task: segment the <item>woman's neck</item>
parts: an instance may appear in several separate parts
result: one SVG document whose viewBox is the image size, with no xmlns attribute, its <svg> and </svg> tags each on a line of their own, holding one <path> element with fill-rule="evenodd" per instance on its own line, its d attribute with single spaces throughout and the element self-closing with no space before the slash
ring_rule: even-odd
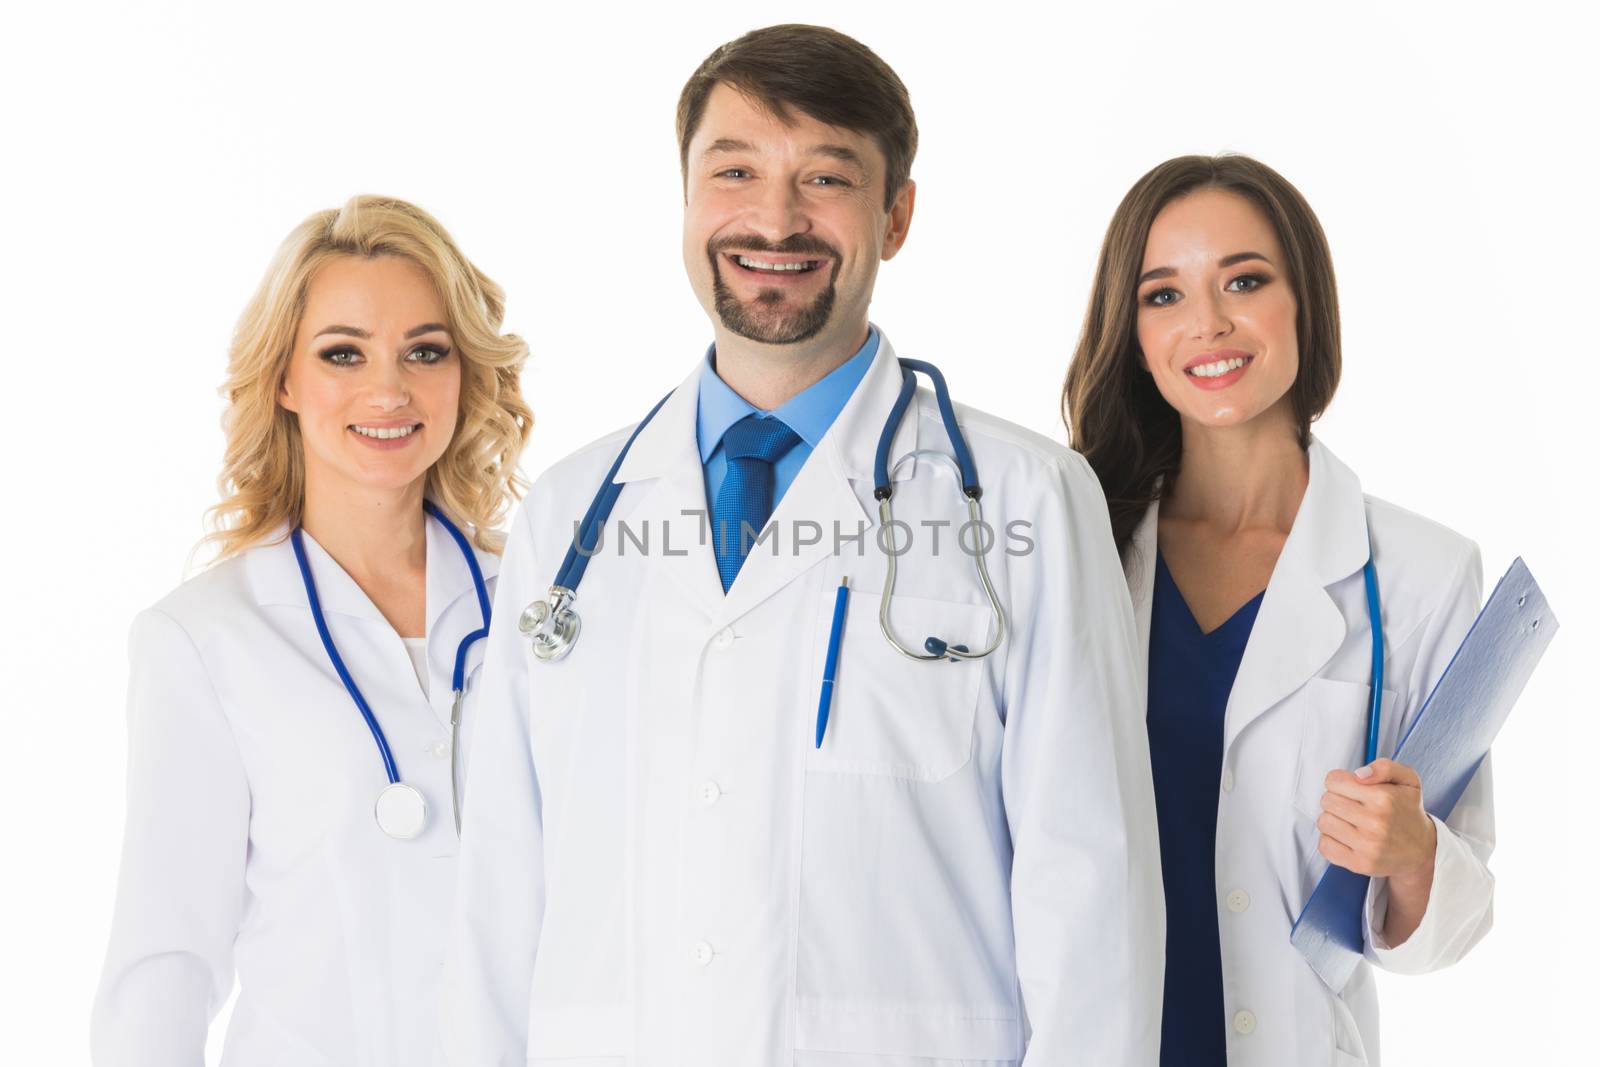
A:
<svg viewBox="0 0 1600 1067">
<path fill-rule="evenodd" d="M 302 526 L 358 585 L 402 637 L 423 636 L 426 559 L 426 521 L 423 507 L 425 476 L 402 488 L 378 490 L 356 487 L 321 477 L 308 467 Z"/>
<path fill-rule="evenodd" d="M 1286 405 L 1243 424 L 1229 427 L 1206 427 L 1184 420 L 1182 462 L 1171 494 L 1162 504 L 1162 518 L 1201 524 L 1219 534 L 1227 535 L 1250 529 L 1266 528 L 1288 535 L 1308 483 L 1308 461 Z"/>
</svg>

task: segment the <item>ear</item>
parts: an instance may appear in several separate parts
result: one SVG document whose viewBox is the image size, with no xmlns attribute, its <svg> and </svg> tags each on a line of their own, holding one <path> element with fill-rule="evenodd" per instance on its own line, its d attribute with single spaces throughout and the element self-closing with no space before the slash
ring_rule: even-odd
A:
<svg viewBox="0 0 1600 1067">
<path fill-rule="evenodd" d="M 896 195 L 888 213 L 885 230 L 885 238 L 881 258 L 885 261 L 892 259 L 904 245 L 910 226 L 914 211 L 916 184 L 908 178 Z"/>
<path fill-rule="evenodd" d="M 298 414 L 298 405 L 290 385 L 286 371 L 280 380 L 276 398 L 278 405 L 289 412 Z"/>
</svg>

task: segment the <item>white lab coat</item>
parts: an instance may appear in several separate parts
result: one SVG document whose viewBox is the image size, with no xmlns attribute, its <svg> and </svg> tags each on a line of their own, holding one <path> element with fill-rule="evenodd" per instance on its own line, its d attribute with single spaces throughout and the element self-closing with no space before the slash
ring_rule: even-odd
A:
<svg viewBox="0 0 1600 1067">
<path fill-rule="evenodd" d="M 1327 771 L 1358 768 L 1364 756 L 1371 677 L 1371 641 L 1362 568 L 1368 557 L 1368 529 L 1381 593 L 1386 655 L 1380 755 L 1390 756 L 1474 620 L 1481 600 L 1481 564 L 1476 544 L 1435 523 L 1363 493 L 1356 475 L 1315 440 L 1309 450 L 1309 485 L 1266 590 L 1227 705 L 1218 807 L 1215 883 L 1223 972 L 1225 1026 L 1230 1067 L 1320 1067 L 1378 1063 L 1378 1008 L 1371 967 L 1363 961 L 1340 996 L 1326 988 L 1289 941 L 1291 927 L 1325 868 L 1316 827 Z M 1447 821 L 1439 822 L 1434 884 L 1422 924 L 1403 945 L 1388 948 L 1381 934 L 1387 902 L 1385 879 L 1373 879 L 1366 912 L 1367 960 L 1394 973 L 1421 973 L 1460 959 L 1491 926 L 1493 879 L 1486 866 L 1493 844 L 1491 774 L 1486 760 Z M 1157 506 L 1150 507 L 1124 558 L 1141 639 L 1147 658 L 1155 561 Z"/>
<path fill-rule="evenodd" d="M 424 696 L 402 640 L 351 578 L 308 535 L 304 542 L 330 631 L 347 666 L 385 731 L 402 779 L 422 791 L 429 809 L 426 830 L 409 842 L 390 839 L 374 824 L 373 801 L 387 781 L 379 751 L 320 642 L 289 541 L 255 547 L 196 576 L 138 617 L 131 638 L 127 823 L 113 929 L 92 1021 L 93 1058 L 98 1067 L 199 1067 L 208 1027 L 238 977 L 241 989 L 224 1046 L 224 1065 L 315 1067 L 393 1067 L 427 1062 L 434 1044 L 435 1009 L 457 854 L 449 788 L 451 674 L 459 639 L 483 624 L 468 567 L 448 533 L 427 521 L 425 602 L 429 696 Z M 470 728 L 482 641 L 470 653 L 464 726 Z M 485 576 L 496 573 L 498 557 L 477 553 Z"/>
<path fill-rule="evenodd" d="M 1133 625 L 1098 485 L 1083 459 L 1046 439 L 973 410 L 959 411 L 982 481 L 987 522 L 1032 521 L 1032 554 L 989 553 L 989 566 L 1012 628 L 998 652 L 976 663 L 914 662 L 889 649 L 877 625 L 885 558 L 873 544 L 872 457 L 901 378 L 887 339 L 871 369 L 774 511 L 780 550 L 756 546 L 726 597 L 694 512 L 706 510 L 696 428 L 698 366 L 639 436 L 617 476 L 626 485 L 576 598 L 583 634 L 565 661 L 538 664 L 515 626 L 522 607 L 542 597 L 626 433 L 613 434 L 558 464 L 531 491 L 510 537 L 486 669 L 441 1030 L 450 1064 L 609 1067 L 944 1067 L 1018 1064 L 1032 1024 L 1027 1065 L 1154 1065 L 1158 1038 L 1164 907 Z M 917 648 L 928 633 L 981 648 L 993 631 L 971 558 L 951 545 L 966 508 L 950 468 L 924 454 L 897 464 L 894 511 L 916 537 L 900 564 L 892 618 L 902 640 Z M 821 674 L 837 586 L 847 574 L 852 589 L 826 743 L 813 743 Z M 930 394 L 922 394 L 897 431 L 891 456 L 951 451 Z M 650 530 L 650 556 L 617 542 L 615 520 Z M 801 547 L 791 533 L 795 519 L 820 523 L 822 543 Z M 834 552 L 833 522 L 849 535 L 866 524 L 868 543 Z M 924 522 L 949 520 L 937 559 Z"/>
</svg>

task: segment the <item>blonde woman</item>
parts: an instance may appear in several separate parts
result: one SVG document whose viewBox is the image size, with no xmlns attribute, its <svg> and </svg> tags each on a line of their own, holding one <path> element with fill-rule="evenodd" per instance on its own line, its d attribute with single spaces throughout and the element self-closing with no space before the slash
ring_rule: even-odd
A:
<svg viewBox="0 0 1600 1067">
<path fill-rule="evenodd" d="M 214 514 L 218 562 L 139 616 L 132 628 L 127 822 L 114 925 L 91 1027 L 97 1065 L 201 1065 L 208 1027 L 238 976 L 241 990 L 224 1046 L 228 1064 L 403 1065 L 427 1062 L 433 1048 L 434 992 L 442 958 L 457 853 L 454 718 L 470 733 L 473 693 L 500 545 L 494 528 L 521 487 L 514 468 L 532 421 L 517 384 L 527 347 L 501 329 L 504 297 L 428 214 L 400 200 L 362 196 L 305 220 L 285 241 L 241 319 L 230 355 L 223 497 Z"/>
</svg>

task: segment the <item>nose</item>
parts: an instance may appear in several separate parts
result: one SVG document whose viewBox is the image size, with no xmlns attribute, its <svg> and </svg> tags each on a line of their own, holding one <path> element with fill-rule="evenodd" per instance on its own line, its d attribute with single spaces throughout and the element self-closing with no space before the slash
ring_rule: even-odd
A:
<svg viewBox="0 0 1600 1067">
<path fill-rule="evenodd" d="M 778 244 L 793 235 L 808 232 L 811 227 L 799 191 L 793 182 L 786 180 L 765 181 L 750 206 L 747 221 L 751 229 L 759 236 L 774 244 Z"/>
<path fill-rule="evenodd" d="M 367 383 L 367 401 L 376 410 L 386 413 L 400 409 L 410 403 L 410 392 L 400 362 L 382 359 L 373 361 L 371 374 Z"/>
<path fill-rule="evenodd" d="M 1223 307 L 1219 294 L 1208 292 L 1189 303 L 1195 315 L 1192 325 L 1192 335 L 1195 340 L 1205 341 L 1224 336 L 1231 332 L 1232 324 Z"/>
</svg>

